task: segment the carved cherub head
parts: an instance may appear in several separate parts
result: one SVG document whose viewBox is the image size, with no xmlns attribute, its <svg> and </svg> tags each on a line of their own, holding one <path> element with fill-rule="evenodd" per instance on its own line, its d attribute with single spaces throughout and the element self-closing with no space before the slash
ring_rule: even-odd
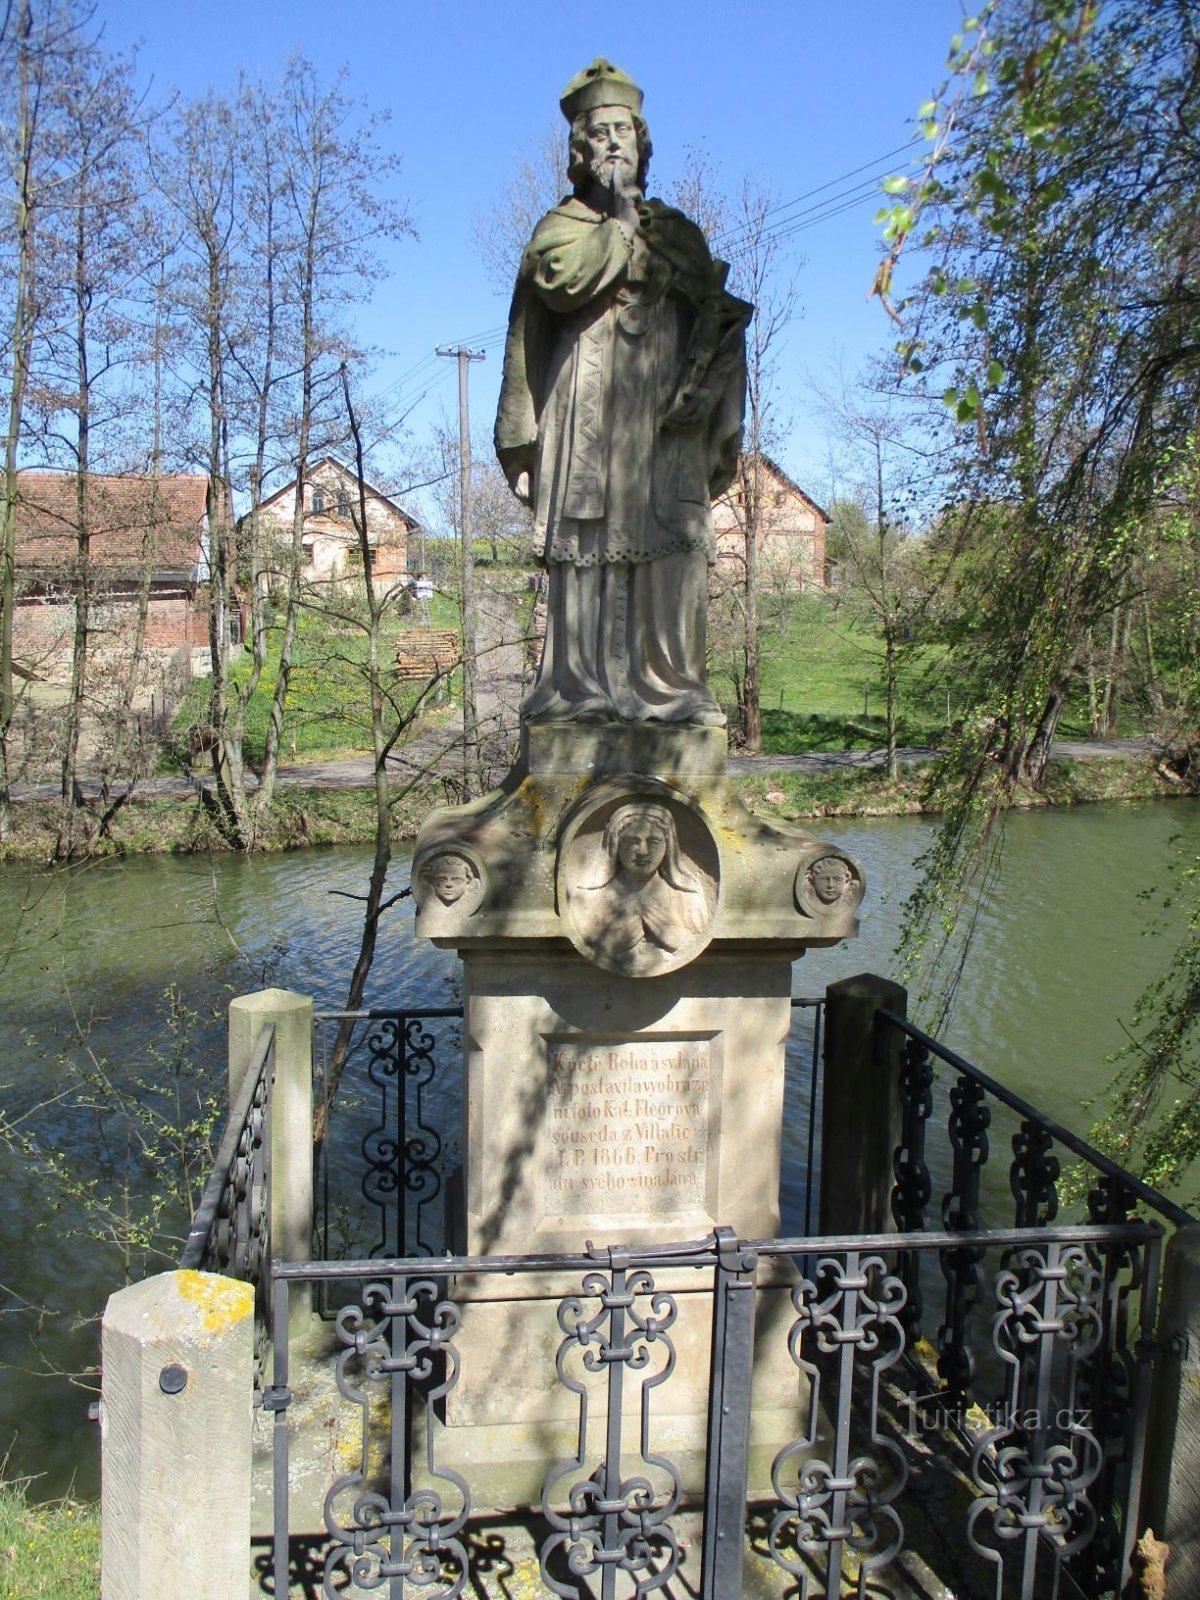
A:
<svg viewBox="0 0 1200 1600">
<path fill-rule="evenodd" d="M 453 852 L 442 852 L 425 863 L 422 869 L 422 877 L 424 882 L 442 904 L 448 906 L 455 904 L 474 889 L 478 881 L 478 875 L 473 865 L 465 857 Z"/>
<path fill-rule="evenodd" d="M 825 906 L 832 906 L 842 899 L 852 881 L 852 873 L 848 864 L 840 857 L 829 855 L 818 858 L 808 869 L 808 878 L 817 899 Z"/>
</svg>

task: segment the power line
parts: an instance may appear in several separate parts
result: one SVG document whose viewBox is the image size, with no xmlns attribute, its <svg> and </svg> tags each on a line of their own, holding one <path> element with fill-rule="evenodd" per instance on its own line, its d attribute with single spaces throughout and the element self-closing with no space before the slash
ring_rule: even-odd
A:
<svg viewBox="0 0 1200 1600">
<path fill-rule="evenodd" d="M 872 158 L 866 162 L 806 191 L 790 200 L 778 203 L 762 213 L 764 218 L 786 212 L 810 199 L 844 183 L 859 174 L 878 167 L 892 157 L 910 150 L 916 141 L 912 138 L 904 144 Z M 717 248 L 735 248 L 741 234 L 747 234 L 753 230 L 753 224 L 736 224 L 710 242 Z M 775 226 L 785 225 L 781 222 Z"/>
<path fill-rule="evenodd" d="M 763 212 L 763 218 L 773 217 L 777 220 L 761 234 L 764 241 L 783 242 L 799 233 L 833 219 L 877 197 L 879 180 L 888 172 L 881 164 L 912 149 L 917 140 L 912 139 L 787 200 L 776 203 Z M 373 397 L 377 406 L 420 381 L 425 383 L 419 396 L 396 407 L 397 419 L 388 423 L 385 411 L 377 423 L 382 432 L 388 432 L 450 374 L 449 368 L 434 372 L 444 351 L 440 349 L 419 358 Z M 734 257 L 742 253 L 755 234 L 755 223 L 739 223 L 713 238 L 712 247 Z M 498 325 L 452 342 L 451 354 L 461 347 L 485 352 L 497 348 L 507 336 L 507 325 Z M 847 188 L 840 187 L 867 171 L 872 175 Z M 815 200 L 816 204 L 804 206 L 804 202 Z"/>
</svg>

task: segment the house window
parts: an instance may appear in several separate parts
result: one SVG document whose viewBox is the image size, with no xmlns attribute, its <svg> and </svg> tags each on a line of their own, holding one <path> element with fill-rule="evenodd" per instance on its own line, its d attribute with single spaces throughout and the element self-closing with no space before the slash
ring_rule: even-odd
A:
<svg viewBox="0 0 1200 1600">
<path fill-rule="evenodd" d="M 326 509 L 326 497 L 323 489 L 319 488 L 314 488 L 312 496 L 312 512 L 315 514 L 323 514 Z"/>
<path fill-rule="evenodd" d="M 336 505 L 336 513 L 339 518 L 349 519 L 351 515 L 351 504 L 348 489 L 341 487 L 337 490 Z"/>
</svg>

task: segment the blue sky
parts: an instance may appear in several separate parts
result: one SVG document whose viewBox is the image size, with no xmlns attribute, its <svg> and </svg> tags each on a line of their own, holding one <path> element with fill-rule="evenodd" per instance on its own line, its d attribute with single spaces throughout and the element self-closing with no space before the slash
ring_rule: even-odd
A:
<svg viewBox="0 0 1200 1600">
<path fill-rule="evenodd" d="M 353 94 L 392 114 L 380 140 L 402 156 L 401 188 L 420 236 L 389 248 L 389 276 L 359 315 L 360 339 L 384 350 L 370 385 L 410 413 L 417 442 L 457 404 L 453 361 L 433 359 L 434 347 L 467 340 L 487 353 L 470 371 L 474 433 L 494 414 L 507 298 L 493 289 L 472 243 L 472 223 L 505 187 L 522 155 L 555 118 L 562 85 L 598 53 L 609 56 L 643 85 L 655 149 L 650 191 L 668 190 L 689 145 L 703 148 L 731 189 L 747 174 L 787 205 L 776 220 L 798 222 L 788 246 L 805 259 L 798 275 L 798 315 L 789 332 L 779 371 L 784 463 L 818 499 L 828 484 L 827 445 L 809 374 L 821 381 L 838 358 L 851 374 L 891 337 L 883 310 L 866 300 L 877 252 L 876 195 L 852 186 L 899 168 L 915 109 L 937 87 L 950 38 L 965 12 L 958 0 L 765 0 L 736 9 L 703 1 L 648 0 L 598 19 L 594 7 L 483 0 L 333 4 L 326 0 L 100 0 L 98 12 L 110 50 L 138 46 L 141 79 L 188 96 L 233 84 L 239 66 L 272 78 L 289 54 L 298 51 L 331 76 L 345 66 Z"/>
</svg>

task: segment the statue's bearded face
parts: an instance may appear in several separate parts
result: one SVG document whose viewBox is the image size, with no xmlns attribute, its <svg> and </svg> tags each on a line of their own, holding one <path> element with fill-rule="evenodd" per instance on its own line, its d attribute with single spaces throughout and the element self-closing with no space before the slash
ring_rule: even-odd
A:
<svg viewBox="0 0 1200 1600">
<path fill-rule="evenodd" d="M 628 109 L 620 107 L 597 107 L 585 117 L 582 130 L 586 167 L 593 182 L 604 188 L 629 189 L 637 184 L 639 157 L 637 133 L 633 115 Z"/>
</svg>

